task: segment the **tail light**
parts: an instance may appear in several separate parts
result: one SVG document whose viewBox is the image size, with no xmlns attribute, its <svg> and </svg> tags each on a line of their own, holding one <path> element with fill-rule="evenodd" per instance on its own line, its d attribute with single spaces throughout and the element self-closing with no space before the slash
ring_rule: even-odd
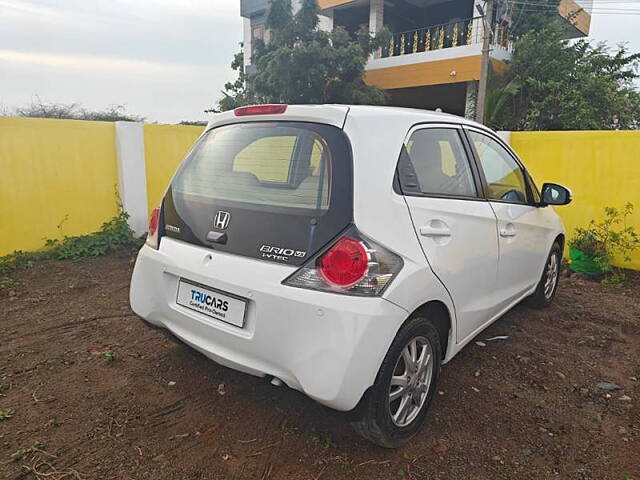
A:
<svg viewBox="0 0 640 480">
<path fill-rule="evenodd" d="M 327 284 L 341 288 L 348 288 L 358 283 L 367 274 L 369 256 L 364 245 L 359 241 L 350 237 L 343 237 L 320 258 L 318 267 L 320 276 Z"/>
<path fill-rule="evenodd" d="M 235 116 L 265 115 L 276 114 L 283 114 L 286 110 L 288 105 L 284 104 L 265 104 L 261 105 L 255 105 L 235 108 L 234 112 Z"/>
<path fill-rule="evenodd" d="M 360 234 L 355 227 L 351 227 L 336 241 L 326 250 L 312 258 L 292 275 L 285 280 L 283 284 L 294 287 L 333 292 L 357 296 L 380 296 L 402 267 L 404 262 L 399 256 Z"/>
<path fill-rule="evenodd" d="M 152 211 L 150 218 L 148 232 L 146 240 L 146 244 L 151 247 L 155 249 L 159 249 L 159 239 L 160 213 L 160 207 L 155 207 Z"/>
</svg>

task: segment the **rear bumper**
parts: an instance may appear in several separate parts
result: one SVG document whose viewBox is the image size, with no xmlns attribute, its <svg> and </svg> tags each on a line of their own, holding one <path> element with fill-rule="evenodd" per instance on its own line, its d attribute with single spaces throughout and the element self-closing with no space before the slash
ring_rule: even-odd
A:
<svg viewBox="0 0 640 480">
<path fill-rule="evenodd" d="M 131 283 L 130 298 L 133 311 L 153 325 L 165 328 L 186 343 L 222 365 L 258 376 L 272 375 L 281 379 L 290 387 L 301 391 L 320 403 L 339 410 L 350 410 L 356 406 L 366 389 L 373 384 L 380 365 L 397 331 L 408 315 L 407 311 L 382 298 L 360 298 L 288 287 L 281 284 L 282 280 L 292 273 L 292 267 L 225 254 L 183 243 L 164 237 L 159 251 L 144 246 L 138 255 Z M 248 299 L 245 327 L 241 329 L 180 306 L 175 302 L 179 278 L 191 280 Z"/>
</svg>

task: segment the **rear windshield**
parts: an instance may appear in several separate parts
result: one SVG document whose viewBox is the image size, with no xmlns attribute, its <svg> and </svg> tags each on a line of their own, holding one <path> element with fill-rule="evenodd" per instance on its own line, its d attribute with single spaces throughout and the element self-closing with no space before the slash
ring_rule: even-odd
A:
<svg viewBox="0 0 640 480">
<path fill-rule="evenodd" d="M 352 219 L 352 175 L 351 152 L 347 138 L 341 129 L 323 124 L 296 122 L 251 122 L 218 127 L 203 135 L 178 171 L 164 200 L 164 234 L 185 241 L 232 253 L 285 263 L 301 264 L 348 225 Z M 216 241 L 224 233 L 224 243 Z"/>
<path fill-rule="evenodd" d="M 216 200 L 248 203 L 258 206 L 290 207 L 293 215 L 300 209 L 315 209 L 321 214 L 329 208 L 331 181 L 330 170 L 332 161 L 331 152 L 325 140 L 317 133 L 303 126 L 280 126 L 276 124 L 243 124 L 223 127 L 211 131 L 203 138 L 187 163 L 177 176 L 173 184 L 175 193 L 205 197 Z"/>
</svg>

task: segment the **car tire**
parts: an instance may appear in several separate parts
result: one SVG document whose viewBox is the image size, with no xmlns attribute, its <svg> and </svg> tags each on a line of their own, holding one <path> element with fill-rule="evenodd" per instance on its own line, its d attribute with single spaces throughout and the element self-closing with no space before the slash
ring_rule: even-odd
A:
<svg viewBox="0 0 640 480">
<path fill-rule="evenodd" d="M 405 444 L 421 427 L 435 392 L 441 366 L 442 352 L 438 331 L 427 318 L 416 316 L 407 321 L 397 334 L 383 361 L 374 384 L 366 393 L 356 409 L 355 419 L 352 423 L 357 433 L 369 441 L 386 448 L 397 448 Z"/>
<path fill-rule="evenodd" d="M 560 267 L 562 259 L 562 249 L 559 243 L 555 242 L 549 254 L 540 280 L 533 294 L 527 300 L 527 304 L 534 308 L 546 308 L 551 304 L 555 296 L 558 287 L 560 274 Z"/>
</svg>

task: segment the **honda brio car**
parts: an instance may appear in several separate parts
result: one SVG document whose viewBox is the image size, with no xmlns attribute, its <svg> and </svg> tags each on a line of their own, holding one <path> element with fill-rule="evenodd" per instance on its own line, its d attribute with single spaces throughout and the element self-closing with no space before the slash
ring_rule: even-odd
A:
<svg viewBox="0 0 640 480">
<path fill-rule="evenodd" d="M 481 125 L 456 116 L 421 110 L 385 107 L 329 105 L 257 105 L 215 115 L 173 177 L 160 206 L 152 212 L 147 240 L 137 257 L 130 290 L 131 308 L 149 324 L 169 330 L 174 336 L 220 364 L 288 386 L 335 410 L 350 411 L 356 431 L 379 446 L 400 447 L 420 428 L 436 389 L 440 368 L 481 331 L 523 299 L 540 308 L 549 305 L 556 292 L 565 237 L 562 222 L 551 206 L 570 203 L 572 193 L 561 185 L 546 183 L 540 191 L 517 156 L 494 132 Z"/>
</svg>

